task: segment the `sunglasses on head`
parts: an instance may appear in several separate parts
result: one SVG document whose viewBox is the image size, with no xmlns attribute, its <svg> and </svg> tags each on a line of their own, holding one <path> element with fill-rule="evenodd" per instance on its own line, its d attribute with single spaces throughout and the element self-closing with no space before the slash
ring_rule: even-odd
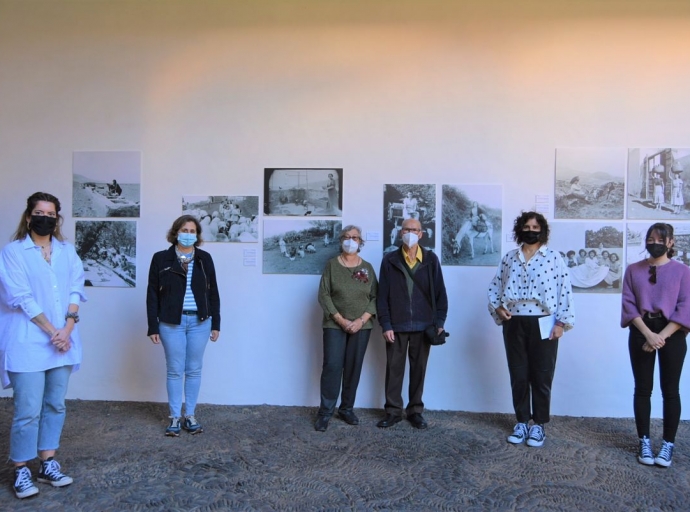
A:
<svg viewBox="0 0 690 512">
<path fill-rule="evenodd" d="M 650 264 L 649 271 L 649 282 L 653 284 L 657 284 L 657 277 L 656 266 L 651 266 Z"/>
</svg>

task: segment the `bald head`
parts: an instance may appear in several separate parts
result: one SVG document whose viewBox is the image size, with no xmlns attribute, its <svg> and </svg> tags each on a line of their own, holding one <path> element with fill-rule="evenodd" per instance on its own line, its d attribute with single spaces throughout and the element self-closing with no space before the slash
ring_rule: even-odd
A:
<svg viewBox="0 0 690 512">
<path fill-rule="evenodd" d="M 419 220 L 415 219 L 407 219 L 403 221 L 401 229 L 401 233 L 403 236 L 408 233 L 413 233 L 418 236 L 418 239 L 421 240 L 423 236 L 422 226 Z M 412 247 L 417 244 L 415 243 Z M 403 241 L 404 244 L 404 238 Z"/>
</svg>

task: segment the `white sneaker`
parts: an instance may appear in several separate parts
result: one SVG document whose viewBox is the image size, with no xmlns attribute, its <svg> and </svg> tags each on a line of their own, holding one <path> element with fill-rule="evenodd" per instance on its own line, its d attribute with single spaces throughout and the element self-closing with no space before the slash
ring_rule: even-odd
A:
<svg viewBox="0 0 690 512">
<path fill-rule="evenodd" d="M 654 460 L 654 464 L 664 467 L 668 467 L 672 464 L 672 459 L 674 444 L 670 442 L 663 441 L 662 446 L 657 456 Z"/>
<path fill-rule="evenodd" d="M 649 438 L 645 436 L 639 440 L 639 449 L 638 462 L 645 465 L 654 465 L 655 461 L 653 455 Z"/>
<path fill-rule="evenodd" d="M 519 444 L 523 443 L 526 439 L 528 435 L 528 427 L 526 423 L 518 423 L 514 426 L 514 430 L 511 435 L 507 437 L 507 442 L 514 444 Z"/>
<path fill-rule="evenodd" d="M 530 427 L 527 441 L 527 445 L 531 447 L 539 447 L 543 446 L 545 438 L 546 438 L 544 430 L 543 425 L 538 424 L 534 424 Z"/>
<path fill-rule="evenodd" d="M 15 469 L 15 481 L 13 486 L 16 497 L 20 499 L 26 498 L 38 494 L 39 490 L 34 484 L 32 479 L 30 470 L 25 466 L 20 466 Z"/>
</svg>

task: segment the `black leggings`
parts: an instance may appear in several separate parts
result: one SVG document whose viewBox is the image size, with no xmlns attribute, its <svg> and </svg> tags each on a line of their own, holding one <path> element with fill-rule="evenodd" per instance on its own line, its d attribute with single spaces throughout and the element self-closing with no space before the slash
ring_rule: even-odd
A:
<svg viewBox="0 0 690 512">
<path fill-rule="evenodd" d="M 687 351 L 686 334 L 681 328 L 668 338 L 663 348 L 652 352 L 646 352 L 642 348 L 646 340 L 642 334 L 635 326 L 631 325 L 629 337 L 629 350 L 632 369 L 635 382 L 634 399 L 634 409 L 637 431 L 640 438 L 644 436 L 649 437 L 650 433 L 651 399 L 655 361 L 658 352 L 660 383 L 663 399 L 663 440 L 674 443 L 681 415 L 681 401 L 679 391 L 679 385 L 684 359 Z M 663 318 L 657 319 L 645 319 L 645 323 L 653 332 L 658 333 L 666 326 L 667 320 Z"/>
</svg>

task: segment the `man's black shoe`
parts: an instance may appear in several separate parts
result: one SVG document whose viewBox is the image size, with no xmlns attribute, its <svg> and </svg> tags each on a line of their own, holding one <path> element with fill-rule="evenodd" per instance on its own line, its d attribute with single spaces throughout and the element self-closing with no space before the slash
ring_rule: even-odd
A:
<svg viewBox="0 0 690 512">
<path fill-rule="evenodd" d="M 359 420 L 358 418 L 353 411 L 338 411 L 338 416 L 344 421 L 350 425 L 359 425 Z"/>
<path fill-rule="evenodd" d="M 392 426 L 402 421 L 402 417 L 390 414 L 387 414 L 385 418 L 377 423 L 377 427 L 382 428 L 387 428 Z"/>
<path fill-rule="evenodd" d="M 407 420 L 412 424 L 412 426 L 418 429 L 426 429 L 428 426 L 427 422 L 424 420 L 423 416 L 419 413 L 414 413 L 407 416 Z"/>
<path fill-rule="evenodd" d="M 315 420 L 314 427 L 316 431 L 318 431 L 322 432 L 326 431 L 328 426 L 329 420 L 331 418 L 324 416 L 318 416 L 316 422 Z"/>
</svg>

